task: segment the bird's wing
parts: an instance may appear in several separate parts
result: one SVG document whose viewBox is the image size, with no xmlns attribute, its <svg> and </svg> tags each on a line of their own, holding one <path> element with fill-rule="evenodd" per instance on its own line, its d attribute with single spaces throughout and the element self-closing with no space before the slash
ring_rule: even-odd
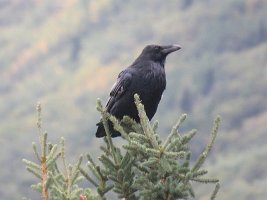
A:
<svg viewBox="0 0 267 200">
<path fill-rule="evenodd" d="M 111 89 L 110 96 L 106 105 L 107 111 L 111 111 L 110 110 L 116 101 L 122 97 L 125 92 L 128 88 L 131 83 L 132 79 L 132 75 L 129 71 L 125 70 L 119 74 L 119 75 L 116 82 L 115 83 L 112 87 Z"/>
</svg>

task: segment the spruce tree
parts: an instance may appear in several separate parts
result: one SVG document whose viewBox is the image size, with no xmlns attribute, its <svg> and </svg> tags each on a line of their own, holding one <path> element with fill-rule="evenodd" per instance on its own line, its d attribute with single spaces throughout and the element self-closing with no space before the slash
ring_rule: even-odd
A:
<svg viewBox="0 0 267 200">
<path fill-rule="evenodd" d="M 140 119 L 140 124 L 126 116 L 120 121 L 108 113 L 102 105 L 100 100 L 97 100 L 97 110 L 101 113 L 102 119 L 106 133 L 103 144 L 100 148 L 102 153 L 99 158 L 99 162 L 95 162 L 89 154 L 86 155 L 87 163 L 85 167 L 81 167 L 82 155 L 74 166 L 70 165 L 66 166 L 64 139 L 61 139 L 61 147 L 59 150 L 57 145 L 47 144 L 47 133 L 42 133 L 40 116 L 41 110 L 40 104 L 38 107 L 38 127 L 40 134 L 40 138 L 41 152 L 39 153 L 35 144 L 32 145 L 36 156 L 39 163 L 33 163 L 32 161 L 24 160 L 28 170 L 42 181 L 32 187 L 43 194 L 43 200 L 52 199 L 80 199 L 84 200 L 95 199 L 106 199 L 109 192 L 117 193 L 118 199 L 132 200 L 163 199 L 163 200 L 182 199 L 190 199 L 196 197 L 191 182 L 208 183 L 215 184 L 215 188 L 211 195 L 210 199 L 215 199 L 217 193 L 219 189 L 219 183 L 218 179 L 210 178 L 206 176 L 208 171 L 203 168 L 203 164 L 212 148 L 218 131 L 220 120 L 220 116 L 215 119 L 211 137 L 205 149 L 199 156 L 194 164 L 191 160 L 191 153 L 189 143 L 196 133 L 195 129 L 183 134 L 179 132 L 179 128 L 186 118 L 186 114 L 182 115 L 175 124 L 165 141 L 161 140 L 157 132 L 158 122 L 151 123 L 146 115 L 144 107 L 141 102 L 138 95 L 134 95 L 135 101 Z M 120 132 L 126 143 L 121 149 L 113 143 L 108 124 L 109 119 L 112 123 L 115 130 Z M 96 189 L 96 193 L 92 193 L 91 189 L 87 189 L 81 188 L 79 183 L 83 178 L 91 183 Z M 57 166 L 62 159 L 63 169 Z"/>
<path fill-rule="evenodd" d="M 26 169 L 41 181 L 32 185 L 33 189 L 41 193 L 43 200 L 75 200 L 80 198 L 82 200 L 85 196 L 87 200 L 91 199 L 95 199 L 91 192 L 90 188 L 86 189 L 80 188 L 78 184 L 80 183 L 83 178 L 80 173 L 79 170 L 82 160 L 82 155 L 80 157 L 75 165 L 67 164 L 66 160 L 65 151 L 65 145 L 64 138 L 62 137 L 59 144 L 52 144 L 48 142 L 48 134 L 42 130 L 41 117 L 41 105 L 39 102 L 37 106 L 38 116 L 37 124 L 39 135 L 39 151 L 35 142 L 32 144 L 34 153 L 38 162 L 38 163 L 24 159 L 22 160 L 26 165 Z"/>
</svg>

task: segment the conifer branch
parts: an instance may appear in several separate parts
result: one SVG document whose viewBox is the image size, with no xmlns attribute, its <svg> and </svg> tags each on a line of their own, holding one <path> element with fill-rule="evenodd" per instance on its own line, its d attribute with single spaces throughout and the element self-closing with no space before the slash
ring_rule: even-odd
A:
<svg viewBox="0 0 267 200">
<path fill-rule="evenodd" d="M 66 163 L 65 150 L 65 141 L 63 137 L 62 136 L 60 140 L 61 146 L 61 155 L 63 164 L 63 168 L 65 172 L 66 175 L 68 170 L 67 167 Z"/>
<path fill-rule="evenodd" d="M 175 135 L 177 134 L 177 131 L 183 121 L 186 119 L 187 115 L 185 114 L 183 114 L 178 120 L 177 122 L 173 127 L 171 132 L 167 138 L 163 145 L 163 149 L 166 149 L 167 145 L 169 145 L 170 142 L 174 136 Z M 177 139 L 179 139 L 178 137 Z"/>
<path fill-rule="evenodd" d="M 206 183 L 217 183 L 220 181 L 217 179 L 211 179 L 205 178 L 207 179 L 203 178 L 190 178 L 190 180 L 197 182 L 208 184 Z"/>
<path fill-rule="evenodd" d="M 135 94 L 134 96 L 135 102 L 138 112 L 138 113 L 140 120 L 141 125 L 143 129 L 145 135 L 149 140 L 153 148 L 154 147 L 155 149 L 159 149 L 159 145 L 156 138 L 154 133 L 148 118 L 146 115 L 144 107 L 142 103 L 141 102 L 140 98 L 138 94 Z"/>
<path fill-rule="evenodd" d="M 40 182 L 32 186 L 32 188 L 40 192 L 43 200 L 54 199 L 61 199 L 72 200 L 76 199 L 82 195 L 83 196 L 89 197 L 90 191 L 89 189 L 83 189 L 78 187 L 77 183 L 84 177 L 80 175 L 80 170 L 79 170 L 82 160 L 82 156 L 80 156 L 79 160 L 74 166 L 70 165 L 67 167 L 65 155 L 65 147 L 64 140 L 65 139 L 61 138 L 61 149 L 59 150 L 58 144 L 50 144 L 48 141 L 48 135 L 46 132 L 42 133 L 41 110 L 41 105 L 42 104 L 38 103 L 37 108 L 38 115 L 37 126 L 39 135 L 39 139 L 40 151 L 38 151 L 35 143 L 32 144 L 34 153 L 39 163 L 37 163 L 23 159 L 23 161 L 26 165 L 26 169 L 40 180 Z M 60 157 L 63 163 L 63 171 L 58 167 L 57 162 Z M 91 195 L 91 199 L 94 200 L 97 196 Z"/>
<path fill-rule="evenodd" d="M 220 184 L 218 183 L 217 183 L 213 192 L 211 196 L 210 200 L 214 200 L 215 199 L 218 192 L 220 188 Z"/>
<path fill-rule="evenodd" d="M 108 124 L 108 118 L 109 114 L 107 113 L 103 107 L 101 102 L 100 99 L 97 99 L 97 109 L 101 112 L 102 118 L 102 123 L 103 123 L 106 134 L 106 137 L 109 144 L 110 149 L 111 147 L 111 152 L 114 160 L 117 165 L 118 163 L 119 162 L 117 157 L 116 156 L 115 148 L 114 147 L 111 137 L 111 135 Z"/>
<path fill-rule="evenodd" d="M 84 177 L 96 187 L 98 187 L 98 185 L 87 173 L 83 168 L 79 168 L 80 171 Z"/>
<path fill-rule="evenodd" d="M 196 129 L 192 129 L 189 133 L 185 134 L 181 139 L 181 143 L 184 144 L 186 144 L 196 135 L 197 131 Z"/>
<path fill-rule="evenodd" d="M 42 192 L 43 200 L 48 200 L 48 191 L 46 187 L 47 175 L 48 171 L 47 173 L 47 162 L 46 157 L 42 157 L 41 164 L 42 181 Z M 43 150 L 45 149 L 43 146 Z M 45 155 L 44 153 L 41 155 Z M 43 144 L 44 146 L 44 143 Z"/>
<path fill-rule="evenodd" d="M 156 120 L 153 124 L 152 126 L 153 132 L 157 132 L 156 131 L 159 125 L 159 122 Z"/>
<path fill-rule="evenodd" d="M 217 116 L 217 117 L 214 122 L 213 129 L 211 133 L 211 137 L 205 149 L 201 155 L 200 155 L 192 169 L 193 172 L 196 171 L 202 166 L 206 159 L 213 146 L 215 140 L 217 135 L 220 123 L 220 116 Z"/>
<path fill-rule="evenodd" d="M 38 178 L 42 180 L 42 176 L 40 175 L 38 171 L 35 170 L 30 167 L 26 167 L 27 171 L 28 171 L 34 175 Z"/>
<path fill-rule="evenodd" d="M 39 159 L 38 153 L 36 153 L 38 161 L 40 159 L 41 162 L 41 168 L 42 186 L 42 196 L 43 200 L 48 200 L 49 196 L 48 195 L 48 191 L 46 187 L 47 177 L 47 161 L 46 157 L 47 145 L 47 133 L 42 134 L 41 119 L 41 105 L 39 102 L 37 105 L 37 110 L 38 116 L 37 125 L 39 132 L 40 141 L 41 147 L 41 159 L 40 157 Z M 36 148 L 34 147 L 33 147 L 34 149 Z"/>
<path fill-rule="evenodd" d="M 120 124 L 118 120 L 113 116 L 110 116 L 109 120 L 110 118 L 110 120 L 113 124 L 114 130 L 118 131 L 121 135 L 122 137 L 123 138 L 129 141 L 129 137 L 127 133 L 125 132 L 123 128 Z"/>
<path fill-rule="evenodd" d="M 41 162 L 41 158 L 37 150 L 37 148 L 35 142 L 33 142 L 32 145 L 34 152 L 35 155 L 38 161 Z"/>
</svg>

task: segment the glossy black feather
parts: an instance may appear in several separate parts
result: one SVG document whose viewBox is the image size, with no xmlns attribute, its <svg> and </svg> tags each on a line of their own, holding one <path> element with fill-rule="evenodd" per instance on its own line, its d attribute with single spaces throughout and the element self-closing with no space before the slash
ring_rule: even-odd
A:
<svg viewBox="0 0 267 200">
<path fill-rule="evenodd" d="M 146 113 L 150 121 L 155 113 L 157 109 L 159 103 L 161 99 L 162 94 L 166 87 L 166 77 L 164 68 L 166 56 L 170 53 L 181 48 L 176 45 L 163 46 L 153 45 L 149 45 L 145 47 L 141 54 L 134 62 L 134 63 L 120 73 L 115 84 L 113 86 L 111 90 L 109 99 L 106 105 L 107 111 L 119 119 L 122 119 L 125 115 L 129 116 L 138 122 L 139 122 L 139 119 L 136 107 L 134 103 L 134 94 L 139 94 L 141 100 L 145 108 Z M 106 135 L 102 122 L 97 123 L 98 128 L 96 133 L 96 137 L 102 137 Z M 109 123 L 109 127 L 111 131 L 113 137 L 120 136 L 120 133 L 116 132 L 112 127 L 111 121 Z"/>
</svg>

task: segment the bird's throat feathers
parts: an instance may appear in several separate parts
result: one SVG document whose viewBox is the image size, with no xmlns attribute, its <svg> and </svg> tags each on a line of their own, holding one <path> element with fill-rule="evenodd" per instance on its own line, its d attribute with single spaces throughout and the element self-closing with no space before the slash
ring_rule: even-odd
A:
<svg viewBox="0 0 267 200">
<path fill-rule="evenodd" d="M 166 57 L 159 62 L 162 68 L 166 67 L 165 66 Z"/>
<path fill-rule="evenodd" d="M 143 68 L 145 66 L 151 66 L 151 65 L 155 66 L 159 66 L 164 69 L 165 65 L 166 58 L 162 59 L 158 61 L 155 61 L 148 58 L 146 59 L 143 57 L 139 56 L 134 62 L 132 65 L 132 67 Z M 147 64 L 144 64 L 145 63 Z M 155 64 L 157 65 L 154 65 Z"/>
</svg>

